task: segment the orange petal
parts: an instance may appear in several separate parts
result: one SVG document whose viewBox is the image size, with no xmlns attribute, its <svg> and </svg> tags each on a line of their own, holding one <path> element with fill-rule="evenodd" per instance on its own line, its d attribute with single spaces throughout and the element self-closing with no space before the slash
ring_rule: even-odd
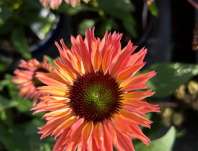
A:
<svg viewBox="0 0 198 151">
<path fill-rule="evenodd" d="M 122 50 L 119 56 L 112 67 L 111 67 L 110 71 L 111 69 L 110 73 L 115 76 L 116 74 L 119 70 L 121 68 L 127 65 L 128 62 L 130 57 L 131 57 L 131 54 L 133 50 L 133 44 L 130 42 L 129 42 L 126 47 Z"/>
<path fill-rule="evenodd" d="M 108 127 L 106 122 L 103 123 L 104 138 L 104 146 L 105 150 L 103 151 L 107 150 L 105 151 L 113 151 L 113 146 L 112 141 L 113 143 L 112 137 L 112 133 L 111 135 L 110 131 L 109 127 Z"/>
<path fill-rule="evenodd" d="M 140 64 L 132 65 L 128 67 L 127 67 L 119 72 L 117 75 L 117 78 L 115 78 L 119 81 L 122 81 L 127 79 L 131 76 L 133 76 L 146 64 L 144 63 Z"/>
<path fill-rule="evenodd" d="M 150 79 L 156 75 L 156 72 L 154 71 L 150 71 L 150 72 L 143 74 L 138 75 L 132 78 L 130 78 L 127 80 L 123 81 L 120 85 L 124 90 L 128 91 L 140 89 L 144 89 L 148 87 L 146 84 L 148 81 Z"/>
<path fill-rule="evenodd" d="M 123 117 L 131 121 L 132 122 L 137 124 L 140 125 L 150 128 L 150 126 L 152 122 L 141 115 L 137 114 L 138 113 L 133 113 L 125 110 L 121 110 L 120 113 Z"/>
<path fill-rule="evenodd" d="M 123 94 L 123 102 L 131 102 L 135 100 L 141 100 L 151 96 L 155 93 L 154 92 L 150 90 L 147 90 L 143 91 L 134 91 L 126 93 Z"/>
<path fill-rule="evenodd" d="M 75 118 L 77 117 L 69 115 L 67 116 L 68 120 L 67 118 L 64 122 L 60 123 L 60 125 L 56 127 L 53 131 L 52 135 L 56 135 L 55 136 L 59 134 L 57 133 L 61 134 L 59 133 L 63 133 L 61 132 L 68 128 L 74 123 L 75 123 L 77 119 Z"/>
<path fill-rule="evenodd" d="M 131 138 L 128 136 L 119 132 L 120 131 L 116 131 L 116 140 L 114 145 L 116 146 L 117 150 L 122 151 L 135 151 L 134 147 L 131 141 Z"/>
<path fill-rule="evenodd" d="M 67 96 L 68 92 L 68 88 L 67 87 L 63 87 L 49 86 L 41 86 L 43 87 L 39 87 L 38 90 L 42 93 L 50 94 L 56 96 Z"/>
<path fill-rule="evenodd" d="M 90 141 L 93 139 L 91 137 L 93 129 L 93 122 L 89 122 L 85 124 L 82 130 L 81 136 L 82 138 L 81 137 L 82 141 L 82 149 L 88 148 L 88 145 L 90 145 Z"/>
</svg>

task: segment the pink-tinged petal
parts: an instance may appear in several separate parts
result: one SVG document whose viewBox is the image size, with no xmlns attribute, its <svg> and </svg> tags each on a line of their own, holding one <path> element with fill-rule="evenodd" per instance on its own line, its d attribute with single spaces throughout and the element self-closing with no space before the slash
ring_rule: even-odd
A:
<svg viewBox="0 0 198 151">
<path fill-rule="evenodd" d="M 43 118 L 47 120 L 47 121 L 59 118 L 66 117 L 71 114 L 71 109 L 69 108 L 64 108 L 54 111 L 46 113 L 43 117 Z"/>
<path fill-rule="evenodd" d="M 53 130 L 60 124 L 63 122 L 64 122 L 65 118 L 59 118 L 61 119 L 57 119 L 49 121 L 42 127 L 40 128 L 39 133 L 42 134 L 41 136 L 41 140 L 42 139 L 48 136 L 52 135 Z"/>
<path fill-rule="evenodd" d="M 68 128 L 72 126 L 72 124 L 76 122 L 76 120 L 77 120 L 75 116 L 72 116 L 68 115 L 67 119 L 59 125 L 54 129 L 52 135 L 57 136 L 59 136 L 62 132 L 63 131 Z"/>
<path fill-rule="evenodd" d="M 34 110 L 34 114 L 37 113 L 49 111 L 52 111 L 61 109 L 65 107 L 68 107 L 63 103 L 53 103 L 55 104 L 50 103 L 46 103 L 40 102 L 42 103 L 37 103 L 39 104 L 35 106 L 31 109 Z"/>
<path fill-rule="evenodd" d="M 56 9 L 61 5 L 62 1 L 63 0 L 50 0 L 49 7 L 53 9 Z"/>
<path fill-rule="evenodd" d="M 62 133 L 62 134 L 56 141 L 55 145 L 53 147 L 53 151 L 61 151 L 65 150 L 66 146 L 66 145 L 68 142 L 68 140 L 64 138 L 68 137 L 67 136 L 69 129 L 68 129 L 66 130 Z"/>
<path fill-rule="evenodd" d="M 62 73 L 67 75 L 70 76 L 70 77 L 72 80 L 76 78 L 79 73 L 77 72 L 69 62 L 68 60 L 64 59 L 64 61 L 60 60 L 62 59 L 57 59 L 55 62 L 55 63 L 58 67 L 59 70 L 63 72 Z"/>
<path fill-rule="evenodd" d="M 66 96 L 68 93 L 68 89 L 66 86 L 64 90 L 62 87 L 50 86 L 41 86 L 43 87 L 39 87 L 38 90 L 42 93 L 44 93 L 56 96 Z"/>
<path fill-rule="evenodd" d="M 89 122 L 85 124 L 82 130 L 81 136 L 82 144 L 82 150 L 86 150 L 90 144 L 92 140 L 91 136 L 93 131 L 93 125 L 94 127 L 93 122 Z"/>
<path fill-rule="evenodd" d="M 93 71 L 93 67 L 91 61 L 91 55 L 88 51 L 84 42 L 81 36 L 77 36 L 76 38 L 71 38 L 72 46 L 73 50 L 75 50 L 78 55 L 81 59 L 83 63 L 83 65 L 85 69 L 86 73 L 89 72 Z"/>
<path fill-rule="evenodd" d="M 112 64 L 110 71 L 110 72 L 114 77 L 116 74 L 120 69 L 121 68 L 122 68 L 127 65 L 128 62 L 130 57 L 131 57 L 131 53 L 134 51 L 133 48 L 133 44 L 130 42 L 129 42 L 126 47 L 122 50 L 118 58 L 116 59 L 118 60 L 113 61 L 116 63 Z"/>
<path fill-rule="evenodd" d="M 109 128 L 107 122 L 108 122 L 110 121 L 106 121 L 103 123 L 103 127 L 104 137 L 103 135 L 104 139 L 104 147 L 106 150 L 107 151 L 113 151 L 113 143 L 112 136 L 113 136 L 110 129 Z"/>
<path fill-rule="evenodd" d="M 141 100 L 151 96 L 155 94 L 156 93 L 150 90 L 145 90 L 147 91 L 134 91 L 126 93 L 123 94 L 123 102 L 125 103 L 126 102 L 130 102 L 136 100 Z"/>
<path fill-rule="evenodd" d="M 91 53 L 93 49 L 92 45 L 93 46 L 92 44 L 96 42 L 97 41 L 94 35 L 94 28 L 92 29 L 88 29 L 85 33 L 85 38 L 86 36 L 85 43 L 85 44 L 87 48 L 89 53 Z"/>
<path fill-rule="evenodd" d="M 99 71 L 101 65 L 102 59 L 101 53 L 99 51 L 99 44 L 98 43 L 100 42 L 94 42 L 96 43 L 92 43 L 92 49 L 91 56 L 93 67 L 95 72 Z"/>
<path fill-rule="evenodd" d="M 61 68 L 62 66 L 64 70 L 70 69 L 68 71 L 68 72 L 75 73 L 75 75 L 76 75 L 80 74 L 78 72 L 80 68 L 79 63 L 79 61 L 75 55 L 68 49 L 63 40 L 62 38 L 60 41 L 60 45 L 58 42 L 55 42 L 57 48 L 58 48 L 60 56 L 62 57 L 60 58 L 58 58 L 56 62 L 58 63 L 56 64 L 60 64 Z"/>
<path fill-rule="evenodd" d="M 67 138 L 69 141 L 68 145 L 70 149 L 67 150 L 72 150 L 76 148 L 80 143 L 81 135 L 82 130 L 85 124 L 84 121 L 84 119 L 80 119 L 76 121 L 71 127 L 69 132 L 68 133 Z"/>
<path fill-rule="evenodd" d="M 114 62 L 116 61 L 118 57 L 121 50 L 120 39 L 121 41 L 122 35 L 120 34 L 114 33 L 111 35 L 112 34 L 107 34 L 105 38 L 106 39 L 105 42 L 102 53 L 102 69 L 105 74 L 108 70 L 110 70 L 113 63 Z"/>
<path fill-rule="evenodd" d="M 94 126 L 93 139 L 95 140 L 97 148 L 99 148 L 99 150 L 104 150 L 105 151 L 105 146 L 104 143 L 105 145 L 104 138 L 103 136 L 105 135 L 103 134 L 104 132 L 102 128 L 102 124 L 100 123 L 99 123 L 98 124 Z"/>
<path fill-rule="evenodd" d="M 156 72 L 152 71 L 144 74 L 141 74 L 129 79 L 124 81 L 120 84 L 122 88 L 126 91 L 138 90 L 139 89 L 144 89 L 148 88 L 148 87 L 147 83 L 149 79 L 150 79 L 156 75 Z"/>
<path fill-rule="evenodd" d="M 116 127 L 120 132 L 128 135 L 132 137 L 132 138 L 136 138 L 140 140 L 145 144 L 149 144 L 150 142 L 149 138 L 143 134 L 142 130 L 140 129 L 138 125 L 134 124 L 133 123 L 132 125 L 130 121 L 126 119 L 121 116 L 118 116 L 120 117 L 114 119 L 113 122 L 115 126 L 116 124 Z"/>
<path fill-rule="evenodd" d="M 130 65 L 139 64 L 143 63 L 145 57 L 147 53 L 147 49 L 143 48 L 141 50 L 136 53 L 132 54 L 128 62 L 128 67 Z"/>
<path fill-rule="evenodd" d="M 119 132 L 120 131 L 116 131 L 116 139 L 115 144 L 114 144 L 119 151 L 135 151 L 134 146 L 133 146 L 131 138 L 128 136 Z"/>
<path fill-rule="evenodd" d="M 146 64 L 144 63 L 140 64 L 138 64 L 129 66 L 120 71 L 116 76 L 118 81 L 123 81 L 131 77 L 132 76 L 133 76 Z"/>
<path fill-rule="evenodd" d="M 93 137 L 92 140 L 92 145 L 91 143 L 92 147 L 90 150 L 91 151 L 98 151 L 99 149 L 96 143 L 96 141 Z"/>
<path fill-rule="evenodd" d="M 123 108 L 131 112 L 136 112 L 143 115 L 150 112 L 159 112 L 160 110 L 159 106 L 157 105 L 151 104 L 143 101 L 139 101 L 135 100 L 137 101 L 132 101 L 126 102 L 124 103 Z"/>
<path fill-rule="evenodd" d="M 54 86 L 61 87 L 65 87 L 69 84 L 68 83 L 64 83 L 61 81 L 58 80 L 61 79 L 57 77 L 59 76 L 57 75 L 53 73 L 54 74 L 48 73 L 38 73 L 36 76 L 37 78 L 45 84 L 51 86 L 49 85 Z"/>
<path fill-rule="evenodd" d="M 129 125 L 130 127 L 131 134 L 132 134 L 134 138 L 138 138 L 140 140 L 145 144 L 146 144 L 146 145 L 150 143 L 150 139 L 145 135 L 144 134 L 140 128 L 141 127 L 139 127 L 135 125 Z"/>
<path fill-rule="evenodd" d="M 123 117 L 134 123 L 138 125 L 142 125 L 142 126 L 150 128 L 150 126 L 152 122 L 143 116 L 139 114 L 132 112 L 127 111 L 125 110 L 121 110 L 120 113 Z"/>
</svg>

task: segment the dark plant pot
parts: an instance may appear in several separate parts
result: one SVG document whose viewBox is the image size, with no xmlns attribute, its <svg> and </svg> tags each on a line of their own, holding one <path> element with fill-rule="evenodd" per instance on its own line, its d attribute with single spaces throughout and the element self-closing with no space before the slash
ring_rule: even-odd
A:
<svg viewBox="0 0 198 151">
<path fill-rule="evenodd" d="M 171 40 L 171 31 L 172 33 L 171 24 L 171 13 L 170 0 L 157 0 L 156 3 L 157 3 L 158 11 L 158 16 L 155 17 L 151 15 L 148 11 L 148 9 L 145 2 L 142 12 L 142 24 L 144 25 L 141 38 L 139 40 L 138 45 L 140 45 L 140 47 L 144 47 L 148 48 L 147 64 L 148 65 L 159 62 L 170 62 L 172 54 L 171 53 L 171 49 L 172 45 Z M 146 23 L 145 20 L 145 14 L 146 16 Z"/>
<path fill-rule="evenodd" d="M 52 32 L 51 32 L 49 37 L 43 41 L 41 41 L 38 45 L 34 46 L 34 49 L 32 51 L 33 58 L 34 57 L 38 59 L 42 59 L 43 57 L 43 55 L 47 55 L 53 58 L 57 57 L 58 53 L 56 50 L 54 43 L 56 41 L 60 40 L 62 38 L 66 41 L 68 41 L 70 37 L 71 33 L 71 21 L 70 17 L 63 14 L 61 14 L 60 17 L 59 21 L 57 25 Z"/>
<path fill-rule="evenodd" d="M 30 47 L 30 49 L 33 58 L 38 58 L 36 59 L 42 60 L 43 56 L 46 55 L 51 56 L 49 57 L 55 58 L 58 54 L 58 53 L 55 47 L 54 42 L 59 40 L 62 38 L 67 41 L 69 38 L 71 33 L 71 28 L 70 17 L 63 14 L 60 14 L 59 16 L 59 20 L 57 24 L 49 35 L 46 39 L 37 43 Z M 18 62 L 21 58 L 21 57 L 18 53 L 14 53 L 5 49 L 1 49 L 0 52 L 0 56 L 5 60 L 9 60 L 9 66 L 7 67 L 5 72 L 12 72 L 16 67 L 18 63 Z"/>
</svg>

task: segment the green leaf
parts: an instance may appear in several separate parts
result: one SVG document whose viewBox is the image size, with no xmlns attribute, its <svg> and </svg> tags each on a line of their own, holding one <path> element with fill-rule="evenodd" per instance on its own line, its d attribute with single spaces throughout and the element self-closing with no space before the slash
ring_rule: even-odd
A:
<svg viewBox="0 0 198 151">
<path fill-rule="evenodd" d="M 11 101 L 4 97 L 0 95 L 0 112 L 8 108 L 10 108 L 16 106 L 17 104 L 15 101 Z"/>
<path fill-rule="evenodd" d="M 174 127 L 171 127 L 167 133 L 165 135 L 158 139 L 152 141 L 150 145 L 147 146 L 142 144 L 137 145 L 136 150 L 139 151 L 171 151 L 176 137 L 176 131 Z"/>
<path fill-rule="evenodd" d="M 156 92 L 155 97 L 165 97 L 171 95 L 180 85 L 185 83 L 194 76 L 198 74 L 198 65 L 190 64 L 172 63 L 161 63 L 157 64 L 156 64 L 150 67 L 149 70 L 154 70 L 157 72 L 157 76 L 154 77 L 149 83 L 149 84 L 154 91 Z"/>
<path fill-rule="evenodd" d="M 23 30 L 19 28 L 16 28 L 16 30 L 14 30 L 11 36 L 12 43 L 14 46 L 16 50 L 17 51 L 26 59 L 30 59 L 31 57 L 31 53 L 30 53 L 28 44 L 27 40 L 25 36 L 25 34 Z"/>
<path fill-rule="evenodd" d="M 50 140 L 41 141 L 37 132 L 37 127 L 40 125 L 37 120 L 33 120 L 32 122 L 14 125 L 13 127 L 6 127 L 2 124 L 1 126 L 0 124 L 0 140 L 6 148 L 9 151 L 50 151 L 51 145 L 50 146 L 51 142 Z"/>
<path fill-rule="evenodd" d="M 98 3 L 101 8 L 107 13 L 116 18 L 123 19 L 123 16 L 124 18 L 126 14 L 130 14 L 134 9 L 134 8 L 131 2 L 129 1 L 131 0 L 107 0 L 109 1 L 105 0 L 98 0 Z"/>
<path fill-rule="evenodd" d="M 95 25 L 95 21 L 92 19 L 86 19 L 82 21 L 79 26 L 79 32 L 84 35 L 84 31 L 85 32 L 87 28 L 90 28 L 94 26 Z"/>
<path fill-rule="evenodd" d="M 130 0 L 98 0 L 99 7 L 107 14 L 113 17 L 113 18 L 121 20 L 123 25 L 127 32 L 128 32 L 135 37 L 137 36 L 137 34 L 135 29 L 136 23 L 135 25 L 135 20 L 132 14 L 133 10 L 134 12 L 134 7 L 131 2 Z"/>
<path fill-rule="evenodd" d="M 30 111 L 30 110 L 32 106 L 32 101 L 25 99 L 21 97 L 18 97 L 14 100 L 12 101 L 16 102 L 17 106 L 16 106 L 19 111 L 22 112 Z"/>
<path fill-rule="evenodd" d="M 148 6 L 149 10 L 153 16 L 157 16 L 158 14 L 158 9 L 155 3 L 154 2 Z"/>
</svg>

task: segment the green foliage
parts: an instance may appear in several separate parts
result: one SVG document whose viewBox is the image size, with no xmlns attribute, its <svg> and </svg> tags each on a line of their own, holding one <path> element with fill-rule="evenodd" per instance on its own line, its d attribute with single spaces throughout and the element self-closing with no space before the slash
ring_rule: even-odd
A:
<svg viewBox="0 0 198 151">
<path fill-rule="evenodd" d="M 12 82 L 12 76 L 7 74 L 4 79 L 0 83 L 0 124 L 0 144 L 4 144 L 3 145 L 7 151 L 51 151 L 51 147 L 52 141 L 50 140 L 41 141 L 38 134 L 37 133 L 37 128 L 42 125 L 42 121 L 38 118 L 33 118 L 30 110 L 32 106 L 32 102 L 29 100 L 23 98 L 18 95 L 18 90 L 14 84 Z M 15 117 L 16 115 L 12 113 L 16 110 L 19 117 L 20 114 L 20 120 L 22 120 L 21 122 L 15 122 L 15 120 L 19 120 L 19 119 Z M 29 117 L 29 120 L 22 121 L 23 117 Z M 7 93 L 3 92 L 7 90 Z M 2 95 L 5 94 L 7 95 Z"/>
<path fill-rule="evenodd" d="M 0 49 L 5 49 L 3 50 L 18 52 L 22 57 L 26 59 L 30 59 L 31 58 L 30 51 L 29 47 L 36 43 L 40 40 L 46 37 L 47 34 L 52 30 L 53 26 L 56 22 L 55 19 L 53 19 L 52 15 L 43 16 L 42 14 L 47 14 L 45 9 L 45 13 L 42 13 L 43 9 L 38 0 L 30 1 L 32 0 L 17 0 L 13 1 L 7 0 L 1 0 L 0 5 Z M 36 30 L 34 29 L 33 28 L 36 23 Z M 52 11 L 51 14 L 53 14 Z"/>
<path fill-rule="evenodd" d="M 130 0 L 98 0 L 98 4 L 100 8 L 104 11 L 104 13 L 111 16 L 116 19 L 118 19 L 122 22 L 124 27 L 125 27 L 126 31 L 130 33 L 132 36 L 136 37 L 137 35 L 136 28 L 136 24 L 134 18 L 132 14 L 134 10 L 134 6 L 132 4 Z"/>
<path fill-rule="evenodd" d="M 150 145 L 146 146 L 142 144 L 138 145 L 137 146 L 136 150 L 139 151 L 172 151 L 173 144 L 175 140 L 176 136 L 176 131 L 174 127 L 173 127 L 171 128 L 170 128 L 168 132 L 165 135 L 158 139 L 152 141 Z"/>
<path fill-rule="evenodd" d="M 26 59 L 30 59 L 31 57 L 31 55 L 29 49 L 28 43 L 26 38 L 25 35 L 24 31 L 19 28 L 15 29 L 17 30 L 14 30 L 11 36 L 11 39 L 14 46 L 19 53 Z"/>
<path fill-rule="evenodd" d="M 79 32 L 82 34 L 84 34 L 84 31 L 88 28 L 90 28 L 94 26 L 95 25 L 95 21 L 92 19 L 86 19 L 82 21 L 79 26 Z"/>
<path fill-rule="evenodd" d="M 149 10 L 153 16 L 157 16 L 158 14 L 158 9 L 155 2 L 154 2 L 148 6 Z"/>
<path fill-rule="evenodd" d="M 157 72 L 157 76 L 154 77 L 149 83 L 150 85 L 156 93 L 155 96 L 158 97 L 165 97 L 171 95 L 178 87 L 180 85 L 188 81 L 189 79 L 198 74 L 198 65 L 189 64 L 173 63 L 167 64 L 169 63 L 163 63 L 161 64 L 155 64 L 150 67 L 149 70 L 154 70 Z"/>
<path fill-rule="evenodd" d="M 51 150 L 51 146 L 50 143 L 53 143 L 50 140 L 42 141 L 39 139 L 39 135 L 37 133 L 37 127 L 40 125 L 38 120 L 32 120 L 31 122 L 20 124 L 14 125 L 9 127 L 9 128 L 3 125 L 0 125 L 0 140 L 8 151 L 49 151 Z"/>
</svg>

